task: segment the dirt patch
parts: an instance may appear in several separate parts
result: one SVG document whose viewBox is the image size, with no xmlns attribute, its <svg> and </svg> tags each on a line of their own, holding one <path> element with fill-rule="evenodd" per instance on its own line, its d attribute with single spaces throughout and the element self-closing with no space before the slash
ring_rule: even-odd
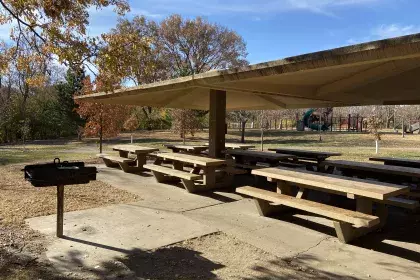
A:
<svg viewBox="0 0 420 280">
<path fill-rule="evenodd" d="M 0 220 L 4 223 L 12 223 L 17 224 L 23 222 L 24 219 L 32 217 L 54 214 L 56 213 L 56 188 L 52 187 L 42 188 L 35 188 L 28 182 L 23 179 L 23 172 L 19 171 L 24 167 L 20 165 L 0 167 L 1 178 L 0 176 Z M 65 186 L 65 211 L 71 211 L 80 210 L 104 206 L 119 203 L 126 203 L 138 201 L 141 198 L 126 191 L 115 188 L 101 181 L 93 181 L 88 184 L 84 185 Z"/>
<path fill-rule="evenodd" d="M 279 258 L 271 254 L 223 233 L 217 233 L 185 241 L 172 245 L 149 251 L 143 251 L 137 250 L 125 258 L 119 259 L 112 263 L 118 263 L 119 275 L 129 275 L 147 279 L 327 279 L 326 276 L 312 269 L 307 269 L 297 264 Z M 111 263 L 103 266 L 106 267 L 112 267 Z M 114 274 L 118 267 L 113 267 Z M 124 267 L 125 271 L 121 268 Z"/>
</svg>

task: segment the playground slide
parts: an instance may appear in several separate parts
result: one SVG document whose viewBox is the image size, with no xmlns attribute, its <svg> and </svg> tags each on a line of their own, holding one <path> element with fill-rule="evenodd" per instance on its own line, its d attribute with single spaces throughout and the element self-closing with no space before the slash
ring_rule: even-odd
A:
<svg viewBox="0 0 420 280">
<path fill-rule="evenodd" d="M 418 122 L 416 123 L 411 125 L 409 129 L 410 129 L 410 132 L 414 132 L 419 130 L 420 128 L 420 122 Z"/>
<path fill-rule="evenodd" d="M 305 113 L 302 121 L 303 121 L 304 126 L 316 131 L 317 131 L 320 129 L 323 131 L 325 131 L 329 129 L 330 124 L 323 122 L 321 126 L 317 123 L 310 123 L 310 120 L 313 113 L 316 109 L 312 109 L 314 108 L 310 109 Z"/>
</svg>

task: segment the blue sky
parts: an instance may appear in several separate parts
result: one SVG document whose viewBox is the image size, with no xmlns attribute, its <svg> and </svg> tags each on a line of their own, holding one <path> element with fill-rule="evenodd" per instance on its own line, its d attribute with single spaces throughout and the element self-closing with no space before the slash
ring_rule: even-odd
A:
<svg viewBox="0 0 420 280">
<path fill-rule="evenodd" d="M 249 54 L 248 58 L 251 63 L 255 63 L 278 59 L 285 57 L 368 41 L 420 32 L 420 1 L 416 0 L 259 0 L 141 0 L 137 1 L 129 0 L 132 10 L 126 17 L 131 17 L 137 14 L 142 14 L 158 21 L 171 14 L 177 13 L 187 17 L 203 16 L 209 20 L 226 26 L 238 32 L 246 41 Z M 97 11 L 91 10 L 91 35 L 107 31 L 115 24 L 116 18 L 111 9 Z"/>
<path fill-rule="evenodd" d="M 177 13 L 187 17 L 203 16 L 212 22 L 216 22 L 236 31 L 245 38 L 249 54 L 248 58 L 251 63 L 255 63 L 278 59 L 285 57 L 373 40 L 386 38 L 420 32 L 420 0 L 414 0 L 137 0 L 130 0 L 131 10 L 127 17 L 139 14 L 144 15 L 158 21 L 173 13 Z M 90 33 L 96 35 L 107 31 L 115 25 L 116 17 L 111 8 L 103 10 L 91 10 Z"/>
</svg>

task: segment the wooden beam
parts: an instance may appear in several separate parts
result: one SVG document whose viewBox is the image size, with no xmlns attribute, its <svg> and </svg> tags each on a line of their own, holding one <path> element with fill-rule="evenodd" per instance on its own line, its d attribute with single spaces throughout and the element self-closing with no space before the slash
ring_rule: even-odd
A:
<svg viewBox="0 0 420 280">
<path fill-rule="evenodd" d="M 211 89 L 210 92 L 210 96 L 209 133 L 209 156 L 213 158 L 222 158 L 222 152 L 225 148 L 225 134 L 226 104 L 226 91 L 215 90 Z"/>
</svg>

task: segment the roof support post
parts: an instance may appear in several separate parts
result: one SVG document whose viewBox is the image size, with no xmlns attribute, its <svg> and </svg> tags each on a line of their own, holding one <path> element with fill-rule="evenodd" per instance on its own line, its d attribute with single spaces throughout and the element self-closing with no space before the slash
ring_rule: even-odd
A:
<svg viewBox="0 0 420 280">
<path fill-rule="evenodd" d="M 225 139 L 226 127 L 225 123 L 226 115 L 226 91 L 216 90 L 210 89 L 210 99 L 209 126 L 209 156 L 213 158 L 222 158 L 222 152 L 225 148 Z"/>
</svg>

